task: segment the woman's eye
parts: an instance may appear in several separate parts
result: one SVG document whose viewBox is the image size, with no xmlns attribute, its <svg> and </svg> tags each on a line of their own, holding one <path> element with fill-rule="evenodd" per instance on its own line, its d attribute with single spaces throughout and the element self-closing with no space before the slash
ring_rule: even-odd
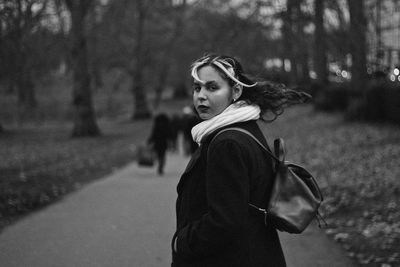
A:
<svg viewBox="0 0 400 267">
<path fill-rule="evenodd" d="M 193 84 L 192 89 L 194 92 L 199 92 L 201 89 L 202 88 L 198 85 L 194 85 Z"/>
<path fill-rule="evenodd" d="M 214 91 L 218 89 L 218 86 L 214 85 L 210 85 L 209 87 L 208 85 L 208 90 Z"/>
</svg>

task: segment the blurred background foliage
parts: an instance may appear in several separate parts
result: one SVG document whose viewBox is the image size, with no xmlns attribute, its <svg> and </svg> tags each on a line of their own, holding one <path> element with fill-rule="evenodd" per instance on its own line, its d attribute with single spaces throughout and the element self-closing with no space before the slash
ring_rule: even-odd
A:
<svg viewBox="0 0 400 267">
<path fill-rule="evenodd" d="M 191 82 L 188 68 L 193 60 L 207 53 L 218 53 L 236 56 L 250 74 L 310 93 L 314 97 L 311 104 L 286 111 L 273 125 L 262 125 L 264 131 L 274 136 L 283 136 L 287 142 L 294 158 L 309 167 L 322 184 L 326 198 L 323 208 L 330 226 L 327 232 L 345 248 L 350 256 L 364 266 L 400 266 L 400 224 L 399 143 L 400 105 L 400 2 L 395 0 L 88 0 L 0 0 L 0 133 L 0 229 L 26 214 L 53 202 L 86 183 L 102 177 L 135 159 L 134 147 L 145 139 L 151 126 L 151 115 L 162 111 L 180 115 L 184 106 L 191 103 Z"/>
<path fill-rule="evenodd" d="M 310 1 L 278 0 L 235 1 L 221 0 L 134 0 L 0 0 L 0 93 L 1 97 L 0 122 L 2 126 L 47 120 L 69 120 L 74 122 L 73 136 L 98 135 L 96 116 L 121 114 L 129 110 L 132 119 L 148 118 L 159 105 L 163 95 L 185 97 L 190 94 L 188 67 L 192 61 L 205 53 L 220 53 L 236 56 L 241 60 L 249 73 L 307 91 L 314 95 L 316 108 L 323 110 L 341 110 L 349 113 L 349 118 L 400 122 L 399 103 L 392 98 L 398 98 L 400 34 L 399 2 L 392 0 L 359 0 L 355 1 L 333 0 Z M 383 101 L 371 103 L 367 95 L 377 95 Z M 367 111 L 371 108 L 383 111 L 373 115 Z"/>
</svg>

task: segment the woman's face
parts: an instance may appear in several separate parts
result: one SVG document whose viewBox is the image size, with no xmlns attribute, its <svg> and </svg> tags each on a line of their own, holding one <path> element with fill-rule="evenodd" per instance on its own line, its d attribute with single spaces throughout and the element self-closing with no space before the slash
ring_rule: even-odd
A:
<svg viewBox="0 0 400 267">
<path fill-rule="evenodd" d="M 203 66 L 198 71 L 198 75 L 200 79 L 204 84 L 199 82 L 195 80 L 193 86 L 193 101 L 195 108 L 199 115 L 201 119 L 206 120 L 210 119 L 219 114 L 225 109 L 232 103 L 234 96 L 236 100 L 240 96 L 239 89 L 234 89 L 229 85 L 228 81 L 221 76 L 213 67 L 209 66 Z"/>
</svg>

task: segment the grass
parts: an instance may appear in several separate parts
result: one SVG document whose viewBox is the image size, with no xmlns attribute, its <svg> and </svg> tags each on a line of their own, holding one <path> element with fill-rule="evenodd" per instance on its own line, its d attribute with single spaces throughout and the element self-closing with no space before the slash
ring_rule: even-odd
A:
<svg viewBox="0 0 400 267">
<path fill-rule="evenodd" d="M 2 226 L 12 223 L 16 219 L 32 211 L 43 207 L 58 200 L 68 193 L 75 190 L 92 181 L 98 179 L 135 159 L 134 149 L 137 144 L 143 142 L 148 135 L 151 121 L 143 121 L 132 123 L 127 121 L 117 123 L 113 122 L 101 121 L 100 126 L 103 132 L 103 136 L 96 138 L 71 139 L 69 135 L 71 130 L 69 125 L 61 125 L 43 126 L 39 128 L 27 128 L 9 131 L 1 135 L 0 142 L 0 158 L 5 159 L 0 162 L 1 177 L 0 182 L 0 220 Z"/>
<path fill-rule="evenodd" d="M 284 137 L 287 145 L 288 159 L 304 165 L 315 175 L 321 186 L 324 193 L 325 200 L 322 207 L 323 214 L 329 224 L 326 233 L 343 246 L 349 257 L 362 266 L 400 266 L 400 255 L 398 249 L 400 245 L 400 141 L 400 127 L 386 124 L 372 124 L 344 121 L 341 114 L 316 113 L 309 105 L 289 110 L 278 121 L 263 126 L 265 132 L 271 139 L 278 136 Z"/>
<path fill-rule="evenodd" d="M 276 137 L 283 137 L 287 143 L 288 159 L 304 165 L 315 175 L 323 190 L 325 199 L 322 209 L 329 226 L 326 230 L 327 234 L 340 243 L 354 261 L 363 266 L 400 266 L 400 256 L 397 249 L 400 245 L 400 179 L 400 127 L 383 124 L 372 124 L 344 121 L 340 113 L 316 113 L 310 105 L 289 109 L 275 122 L 261 125 L 270 143 Z M 98 120 L 104 136 L 92 139 L 73 139 L 69 137 L 72 125 L 65 123 L 24 124 L 19 127 L 5 127 L 7 132 L 0 134 L 0 174 L 0 220 L 2 227 L 13 222 L 20 217 L 60 199 L 65 195 L 113 171 L 135 159 L 134 146 L 143 141 L 148 135 L 151 124 L 150 120 L 131 123 L 127 119 Z M 180 111 L 183 103 L 167 102 L 163 109 L 167 111 Z M 125 106 L 125 118 L 129 117 Z"/>
<path fill-rule="evenodd" d="M 145 141 L 149 134 L 152 120 L 131 121 L 132 102 L 128 84 L 124 83 L 119 89 L 111 89 L 113 76 L 107 76 L 105 82 L 105 86 L 92 94 L 99 126 L 102 132 L 102 136 L 95 138 L 84 138 L 74 139 L 70 138 L 72 130 L 71 117 L 71 84 L 70 77 L 55 77 L 36 86 L 38 107 L 31 111 L 22 110 L 17 107 L 15 95 L 7 95 L 0 89 L 0 122 L 4 129 L 0 136 L 0 203 L 0 230 L 24 216 L 59 200 L 67 194 L 80 188 L 90 182 L 100 178 L 131 162 L 135 159 L 135 146 Z M 159 107 L 158 111 L 179 112 L 188 101 L 166 101 Z"/>
</svg>

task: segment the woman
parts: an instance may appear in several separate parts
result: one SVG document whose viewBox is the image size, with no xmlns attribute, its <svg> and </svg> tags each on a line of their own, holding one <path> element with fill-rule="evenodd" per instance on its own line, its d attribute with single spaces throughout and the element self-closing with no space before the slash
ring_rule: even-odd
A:
<svg viewBox="0 0 400 267">
<path fill-rule="evenodd" d="M 154 119 L 153 127 L 149 138 L 147 142 L 152 145 L 157 157 L 158 166 L 157 170 L 159 175 L 163 175 L 166 158 L 166 153 L 168 146 L 169 141 L 171 137 L 170 121 L 167 115 L 163 113 L 157 115 Z"/>
<path fill-rule="evenodd" d="M 177 186 L 178 196 L 176 205 L 177 219 L 177 230 L 172 240 L 173 258 L 172 266 L 239 266 L 243 267 L 264 266 L 286 266 L 277 231 L 270 226 L 265 226 L 263 217 L 250 209 L 248 203 L 263 207 L 269 197 L 272 185 L 273 170 L 272 159 L 266 157 L 257 143 L 243 133 L 236 131 L 226 131 L 216 136 L 224 128 L 237 127 L 245 129 L 251 133 L 267 147 L 267 143 L 256 121 L 270 112 L 277 117 L 287 105 L 304 101 L 308 95 L 264 82 L 255 83 L 244 74 L 242 67 L 236 59 L 227 56 L 207 55 L 194 62 L 191 69 L 193 80 L 193 100 L 194 106 L 202 122 L 193 127 L 192 132 L 193 139 L 200 145 L 192 157 Z"/>
</svg>

